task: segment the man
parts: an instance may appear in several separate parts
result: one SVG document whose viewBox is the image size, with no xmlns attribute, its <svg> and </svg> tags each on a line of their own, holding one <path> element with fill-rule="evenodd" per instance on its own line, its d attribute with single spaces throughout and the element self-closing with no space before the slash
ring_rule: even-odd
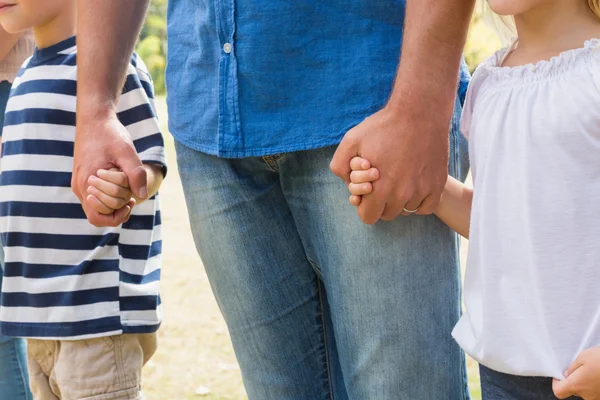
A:
<svg viewBox="0 0 600 400">
<path fill-rule="evenodd" d="M 411 213 L 430 214 L 437 204 L 448 172 L 463 176 L 466 170 L 459 148 L 464 142 L 457 132 L 458 113 L 452 120 L 450 159 L 448 129 L 454 105 L 459 113 L 460 102 L 454 102 L 460 59 L 474 0 L 410 0 L 405 23 L 405 0 L 254 1 L 172 0 L 169 4 L 169 62 L 167 71 L 169 127 L 177 142 L 178 164 L 186 196 L 194 238 L 232 338 L 250 400 L 374 399 L 468 399 L 464 356 L 449 334 L 460 314 L 458 244 L 455 234 L 430 215 L 364 225 L 347 202 L 347 186 L 329 172 L 329 167 L 348 182 L 350 157 L 359 154 L 372 161 L 383 173 L 373 194 L 364 198 L 358 215 L 369 224 Z M 79 85 L 78 124 L 73 189 L 81 198 L 89 220 L 96 225 L 118 224 L 127 218 L 125 211 L 103 218 L 86 205 L 86 181 L 97 169 L 115 165 L 124 170 L 136 195 L 146 196 L 144 175 L 131 143 L 116 120 L 114 107 L 123 75 L 114 67 L 125 64 L 133 47 L 147 1 L 79 1 Z M 394 86 L 403 28 L 405 32 L 402 60 Z"/>
</svg>

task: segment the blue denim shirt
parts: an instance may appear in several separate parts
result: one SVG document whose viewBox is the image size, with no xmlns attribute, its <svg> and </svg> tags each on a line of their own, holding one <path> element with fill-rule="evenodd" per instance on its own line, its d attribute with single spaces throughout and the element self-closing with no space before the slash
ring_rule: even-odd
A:
<svg viewBox="0 0 600 400">
<path fill-rule="evenodd" d="M 265 155 L 311 149 L 338 144 L 346 132 L 385 104 L 391 91 L 398 64 L 406 0 L 170 0 L 168 8 L 168 28 L 169 50 L 167 74 L 169 129 L 178 141 L 196 150 L 223 157 L 235 158 Z M 462 75 L 466 82 L 468 72 Z"/>
</svg>

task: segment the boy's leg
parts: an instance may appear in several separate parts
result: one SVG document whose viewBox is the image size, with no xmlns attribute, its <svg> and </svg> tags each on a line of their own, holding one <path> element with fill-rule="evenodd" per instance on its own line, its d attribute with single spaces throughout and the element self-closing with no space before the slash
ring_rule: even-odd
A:
<svg viewBox="0 0 600 400">
<path fill-rule="evenodd" d="M 150 334 L 129 334 L 82 340 L 53 342 L 47 341 L 45 351 L 48 358 L 52 357 L 54 364 L 49 372 L 48 367 L 38 362 L 42 370 L 49 378 L 49 385 L 61 400 L 142 400 L 141 383 L 141 374 L 143 365 L 152 355 L 156 349 L 156 333 Z"/>
<path fill-rule="evenodd" d="M 35 400 L 60 400 L 60 393 L 56 387 L 52 387 L 50 376 L 53 370 L 54 358 L 54 354 L 50 350 L 56 347 L 54 341 L 47 341 L 27 339 L 27 365 L 29 372 L 31 391 Z"/>
</svg>

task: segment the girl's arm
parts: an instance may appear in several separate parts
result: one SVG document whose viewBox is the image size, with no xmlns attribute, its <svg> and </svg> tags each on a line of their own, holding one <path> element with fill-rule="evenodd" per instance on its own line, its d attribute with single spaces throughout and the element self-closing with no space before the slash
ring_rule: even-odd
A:
<svg viewBox="0 0 600 400">
<path fill-rule="evenodd" d="M 473 196 L 473 190 L 461 182 L 450 176 L 449 176 L 445 186 L 441 201 L 435 213 L 438 217 L 452 229 L 465 238 L 469 238 L 470 219 Z"/>
<path fill-rule="evenodd" d="M 23 33 L 13 34 L 8 34 L 0 25 L 0 61 L 2 61 L 16 44 Z"/>
</svg>

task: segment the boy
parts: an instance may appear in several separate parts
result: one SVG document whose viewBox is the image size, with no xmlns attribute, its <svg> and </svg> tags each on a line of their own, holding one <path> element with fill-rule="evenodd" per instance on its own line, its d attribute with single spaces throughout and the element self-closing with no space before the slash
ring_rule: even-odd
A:
<svg viewBox="0 0 600 400">
<path fill-rule="evenodd" d="M 98 175 L 90 178 L 89 199 L 98 212 L 110 214 L 125 207 L 130 213 L 130 220 L 118 228 L 97 228 L 88 223 L 80 203 L 70 188 L 75 132 L 76 80 L 77 75 L 75 32 L 76 0 L 0 0 L 0 24 L 9 32 L 17 32 L 33 27 L 37 48 L 33 56 L 26 62 L 14 83 L 6 113 L 0 183 L 0 228 L 5 248 L 5 274 L 0 312 L 0 332 L 5 335 L 26 337 L 28 341 L 28 360 L 33 394 L 36 400 L 59 399 L 141 399 L 141 369 L 156 350 L 156 333 L 161 321 L 159 282 L 161 258 L 161 225 L 156 193 L 166 170 L 163 141 L 152 104 L 153 97 L 151 80 L 141 60 L 133 55 L 118 108 L 120 122 L 126 127 L 147 172 L 149 200 L 133 198 L 125 174 L 115 169 L 98 171 Z"/>
</svg>

